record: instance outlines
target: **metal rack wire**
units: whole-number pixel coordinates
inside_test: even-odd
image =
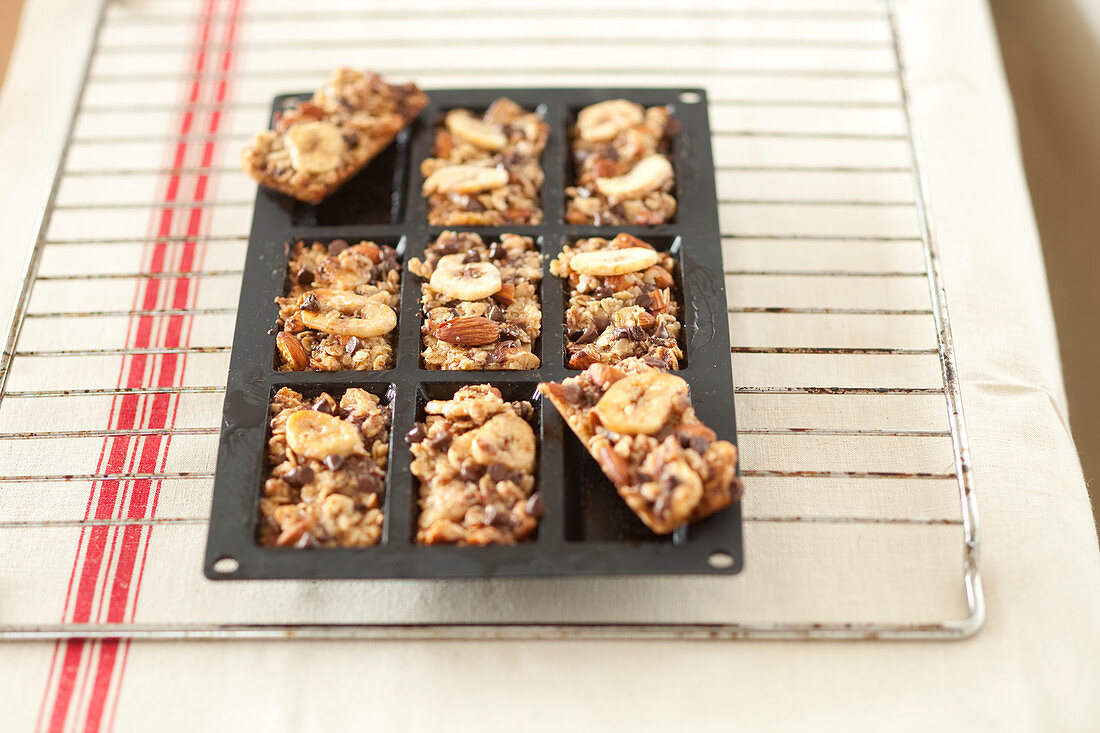
[[[56,624],[41,612],[22,619],[0,611],[0,639],[69,638],[625,638],[961,638],[981,628],[985,611],[978,562],[978,521],[947,307],[894,9],[879,0],[839,0],[830,4],[745,2],[743,7],[689,7],[686,18],[737,23],[736,34],[699,36],[697,26],[611,40],[610,47],[656,44],[761,53],[732,65],[682,65],[673,69],[535,64],[517,68],[374,65],[395,76],[417,76],[424,86],[462,86],[481,73],[537,87],[548,77],[628,85],[638,76],[651,83],[703,83],[711,89],[725,246],[761,245],[729,257],[730,319],[768,318],[770,325],[732,331],[738,413],[760,414],[741,431],[750,498],[757,481],[834,481],[839,486],[952,484],[956,510],[844,514],[785,498],[768,511],[746,505],[747,525],[948,528],[962,549],[958,581],[966,613],[944,610],[934,620],[820,619],[636,620],[357,621],[305,618],[270,621],[81,618],[67,611]],[[360,11],[334,6],[333,15],[352,30],[334,41],[306,34],[288,42],[279,29],[326,15],[319,10],[304,15],[280,1],[242,10],[240,2],[208,0],[200,14],[191,2],[156,0],[137,10],[105,2],[61,159],[0,362],[0,449],[26,442],[197,439],[210,448],[175,458],[178,442],[148,471],[132,461],[121,471],[82,458],[27,470],[14,450],[0,453],[0,488],[32,485],[40,503],[0,512],[0,543],[18,533],[78,530],[77,554],[90,528],[148,533],[206,524],[199,507],[208,496],[224,371],[206,365],[218,377],[194,385],[178,374],[171,382],[110,383],[96,374],[138,356],[221,359],[227,353],[251,198],[250,184],[231,164],[233,151],[264,116],[271,93],[315,85],[329,71],[310,59],[320,50],[350,51],[366,40],[384,49],[430,49],[439,39],[356,37],[357,22],[392,22],[397,29],[415,16],[407,9]],[[48,493],[91,486],[88,507],[102,482],[188,483],[201,499],[187,512],[158,516],[156,508],[93,517],[82,504],[51,514]],[[811,467],[784,467],[753,456],[757,441],[794,441],[793,452],[814,455],[833,438],[877,441],[899,459],[888,466],[826,461]],[[101,407],[82,415],[73,403],[121,398],[213,401],[215,409],[160,424],[103,422]],[[154,329],[173,323],[201,331],[199,343],[90,345],[79,333],[131,327],[136,319]],[[884,415],[896,412],[897,399],[923,416],[938,400],[940,417],[912,425],[900,418],[875,426],[845,423],[846,405],[821,406],[827,400],[870,400]],[[177,302],[125,303],[125,294],[150,280],[203,293]],[[796,359],[860,359],[822,383],[797,383]],[[559,51],[579,42],[549,29],[538,40],[471,36],[467,43],[492,48],[531,43]],[[205,257],[178,268],[144,266],[153,242],[162,248],[199,247]],[[200,584],[201,537],[165,558],[179,578]],[[190,50],[186,35],[203,22],[202,52],[222,61],[218,67],[177,68],[172,59]],[[814,319],[843,319],[866,343],[821,343]],[[95,307],[53,306],[50,287],[122,294],[95,300]],[[151,218],[164,211],[183,212],[204,225],[182,233],[150,230]],[[830,283],[831,299],[798,303],[788,279]],[[195,187],[202,195],[165,194],[166,180],[218,178],[217,192]],[[848,186],[813,185],[810,195],[787,195],[785,181],[815,179],[861,181]],[[766,247],[804,247],[797,267],[771,265]],[[874,211],[874,230],[846,231],[844,216],[852,211]],[[247,65],[250,55],[276,50],[286,55],[287,69]],[[491,10],[438,8],[437,13],[491,23]],[[917,323],[932,339],[897,337],[890,323]],[[222,89],[214,100],[178,94],[188,83]],[[787,65],[785,59],[809,52],[824,54],[826,66]],[[172,123],[186,115],[221,120],[204,131]],[[558,11],[526,6],[508,12],[548,20]],[[878,247],[867,264],[842,252],[851,247]],[[631,9],[634,24],[665,22],[644,9]],[[891,247],[919,248],[919,260],[880,252]],[[140,121],[141,130],[96,123],[98,119]],[[823,211],[820,226],[805,226],[800,211]],[[788,367],[738,369],[745,358]],[[32,404],[68,405],[62,413],[22,408]],[[898,380],[880,385],[868,376],[892,370]],[[81,359],[90,369],[74,382],[72,363]],[[586,8],[586,15],[617,16],[615,8]],[[172,145],[187,153],[169,161]],[[861,68],[848,55],[874,62]],[[928,383],[933,362],[939,383]]]

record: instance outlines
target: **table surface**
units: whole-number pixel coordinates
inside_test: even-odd
[[[12,558],[0,573],[0,626],[117,622],[131,624],[522,621],[925,624],[963,618],[960,518],[928,294],[889,19],[878,0],[693,2],[675,19],[657,7],[611,2],[504,10],[495,2],[434,13],[331,2],[332,12],[314,18],[289,2],[149,0],[108,6],[0,411],[1,557]],[[198,578],[218,413],[252,189],[233,168],[236,148],[262,121],[272,92],[314,86],[338,62],[370,66],[432,86],[681,84],[706,87],[712,98],[737,400],[748,485],[745,572],[733,580],[214,585]],[[345,721],[340,705],[315,704],[334,679],[364,681],[383,729],[422,723],[444,709],[463,728],[516,719],[514,710],[484,702],[488,692],[536,711],[533,727],[718,727],[732,721],[768,726],[947,728],[1088,730],[1100,723],[1100,554],[1067,423],[1046,287],[994,38],[983,4],[898,1],[894,17],[908,73],[954,330],[982,521],[982,564],[989,615],[984,629],[967,641],[929,643],[678,641],[100,642],[6,643],[0,661],[16,681],[1,692],[15,729],[229,727],[286,730]],[[96,20],[96,10],[68,0],[31,1],[0,107],[0,157],[23,175],[0,204],[9,224],[13,265],[0,271],[1,307],[10,315],[36,231]],[[927,476],[883,480],[878,474],[917,471]],[[844,386],[840,394],[805,389]]]

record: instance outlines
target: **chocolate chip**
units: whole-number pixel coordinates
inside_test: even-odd
[[[298,284],[303,287],[308,287],[314,280],[314,274],[311,270],[304,268],[299,269],[295,276]]]
[[[316,295],[312,292],[310,292],[305,295],[302,302],[301,309],[310,312],[318,312],[320,309],[320,305]]]
[[[700,436],[696,436],[690,440],[690,448],[701,455],[706,452],[711,442],[704,437]]]
[[[460,475],[463,480],[470,482],[477,482],[485,472],[485,467],[472,462],[465,462],[460,471]]]
[[[424,440],[427,434],[423,424],[419,423],[416,423],[413,428],[408,431],[405,436],[405,440],[407,444],[419,443]]]
[[[361,342],[357,336],[350,337],[345,345],[345,352],[350,355],[355,353],[361,346]]]
[[[329,243],[328,250],[329,255],[337,255],[347,249],[348,249],[349,245],[347,241],[342,239],[336,239]]]
[[[581,336],[585,332],[581,329],[573,328],[566,328],[566,335],[569,341],[576,342]]]
[[[530,420],[533,414],[534,410],[533,406],[528,402],[518,401],[511,403],[511,406],[518,416],[525,420]]]
[[[486,317],[497,322],[504,322],[505,318],[504,314],[501,308],[496,305],[491,305],[486,313]]]
[[[314,472],[307,466],[299,466],[284,474],[283,478],[286,482],[295,487],[300,487],[305,484],[310,482],[314,477]]]
[[[639,342],[646,339],[646,335],[644,329],[638,325],[633,325],[628,328],[628,336],[632,341]]]
[[[503,464],[498,462],[493,462],[488,468],[487,472],[490,478],[494,482],[500,482],[508,479],[513,476],[513,471]]]
[[[617,327],[611,331],[611,335],[612,339],[629,339],[629,329],[622,327]]]
[[[586,344],[594,342],[598,338],[599,334],[593,327],[587,327],[582,331],[578,337],[574,339],[574,342],[578,344]]]
[[[580,404],[583,399],[583,391],[581,387],[574,382],[564,382],[561,387],[560,393],[562,397],[567,403],[574,404]]]
[[[661,322],[657,327],[653,334],[653,338],[658,339],[667,339],[671,337],[667,330],[665,322]]]
[[[343,137],[346,143],[349,148],[354,148],[358,145],[359,139],[359,134],[353,131],[343,133]]]
[[[638,471],[636,475],[637,481],[639,483],[646,483],[652,481],[654,477],[650,473],[642,471]]]
[[[359,474],[357,483],[357,487],[360,492],[369,494],[378,493],[379,489],[379,484],[377,479],[371,472],[364,472]]]
[[[610,161],[615,162],[619,161],[619,152],[614,146],[610,145],[601,148],[598,152],[599,156]]]
[[[645,356],[643,360],[646,364],[658,368],[667,369],[668,365],[665,361],[658,357],[650,354]]]
[[[443,254],[457,254],[461,248],[457,235],[452,234],[445,238],[441,236],[432,247]]]
[[[646,293],[641,293],[634,299],[634,305],[647,309],[651,307],[654,302],[652,297]]]
[[[601,332],[607,329],[607,328],[610,323],[610,319],[605,316],[598,315],[593,317],[593,324],[596,329]]]
[[[524,332],[518,325],[512,324],[504,325],[500,330],[500,338],[506,338],[517,339],[521,338]]]
[[[338,471],[344,464],[346,460],[345,456],[337,454],[333,454],[326,457],[323,462],[328,469],[332,471]]]
[[[598,287],[594,293],[594,296],[601,299],[608,298],[614,295],[615,291],[612,287],[606,285],[602,285]]]
[[[622,203],[616,203],[611,207],[610,212],[620,217],[625,218],[626,214],[625,208]]]
[[[540,493],[535,492],[527,500],[525,506],[526,513],[531,517],[540,518],[546,514],[546,508]]]
[[[489,256],[491,259],[498,260],[508,257],[507,251],[500,242],[494,242],[490,245]]]
[[[319,399],[313,404],[311,409],[331,415],[334,414],[333,409],[329,402],[323,398]]]
[[[467,204],[465,208],[467,211],[476,212],[483,212],[487,209],[476,196],[470,196]]]
[[[434,451],[441,452],[447,449],[453,440],[453,436],[448,431],[443,431],[427,440],[427,445]]]
[[[478,251],[474,249],[469,249],[465,254],[462,260],[462,262],[467,264],[481,261],[481,257]]]

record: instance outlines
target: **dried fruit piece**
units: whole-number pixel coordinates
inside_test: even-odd
[[[447,114],[444,124],[451,133],[484,150],[495,151],[501,150],[507,144],[507,137],[498,129],[474,117],[467,110],[455,110]]]
[[[448,460],[455,469],[460,469],[464,461],[471,457],[471,445],[474,439],[476,431],[472,430],[461,434],[452,440],[447,450],[447,456]]]
[[[623,99],[615,99],[594,104],[584,108],[578,113],[577,122],[579,136],[586,141],[595,142],[612,140],[622,131],[644,121],[644,111],[641,106]]]
[[[321,460],[331,455],[340,455],[345,456],[365,453],[360,432],[354,425],[331,415],[313,410],[300,410],[292,414],[288,419],[286,425],[286,441],[291,450],[300,456]]]
[[[511,412],[505,412],[495,416],[474,433],[471,448],[471,456],[481,464],[500,463],[516,471],[527,473],[534,469],[536,446],[535,435],[529,423]]]
[[[306,369],[309,364],[309,356],[299,339],[294,334],[284,331],[276,335],[276,344],[279,351],[284,360],[288,364],[296,371],[300,371]]]
[[[435,192],[468,194],[489,191],[506,185],[510,177],[505,169],[471,165],[455,165],[438,169],[427,177],[423,185],[423,195],[429,195]]]
[[[497,341],[500,334],[500,327],[496,321],[480,316],[463,316],[443,323],[435,332],[435,336],[441,340],[459,346],[472,346],[483,345]]]
[[[604,426],[610,430],[621,433],[656,434],[668,420],[676,403],[688,395],[688,384],[681,378],[670,374],[654,371],[633,373],[613,383],[593,409]]]
[[[303,302],[311,298],[311,302],[315,302],[320,311],[303,308],[300,312],[302,322],[309,328],[340,336],[354,336],[360,338],[370,338],[388,333],[396,327],[397,319],[395,311],[389,306],[353,292],[330,289],[314,289],[302,295]]]
[[[430,286],[448,297],[468,301],[475,301],[490,296],[502,289],[501,273],[497,267],[487,262],[479,262],[465,263],[463,254],[452,254],[440,258],[429,280]]]
[[[600,276],[608,276],[619,275],[643,270],[656,264],[659,258],[657,252],[651,249],[639,247],[613,250],[608,249],[589,252],[576,253],[570,261],[571,269],[584,274]]]
[[[290,155],[291,164],[295,170],[311,174],[319,174],[334,170],[339,167],[343,155],[346,150],[346,143],[342,133],[337,126],[329,122],[319,121],[311,121],[293,125],[286,132],[285,137],[287,149]]]
[[[598,191],[613,202],[637,198],[658,189],[673,178],[674,173],[670,162],[662,155],[654,154],[643,159],[624,175],[611,178],[596,178],[595,184]]]

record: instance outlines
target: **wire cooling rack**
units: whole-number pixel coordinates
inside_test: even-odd
[[[520,5],[488,0],[469,6],[436,0],[373,8],[336,0],[316,0],[306,12],[294,0],[153,0],[104,5],[63,153],[0,362],[0,554],[21,559],[2,570],[6,597],[0,607],[0,638],[547,638],[580,637],[717,638],[959,638],[975,632],[985,619],[978,561],[978,522],[949,322],[893,7],[879,0],[695,2],[677,10],[611,1],[594,7],[578,0]],[[315,87],[341,62],[436,86],[705,86],[711,103],[745,484],[746,571],[738,578],[561,585],[471,585],[255,584],[214,591],[200,573],[226,364],[254,188],[235,166],[236,151],[264,121],[274,93]]]

